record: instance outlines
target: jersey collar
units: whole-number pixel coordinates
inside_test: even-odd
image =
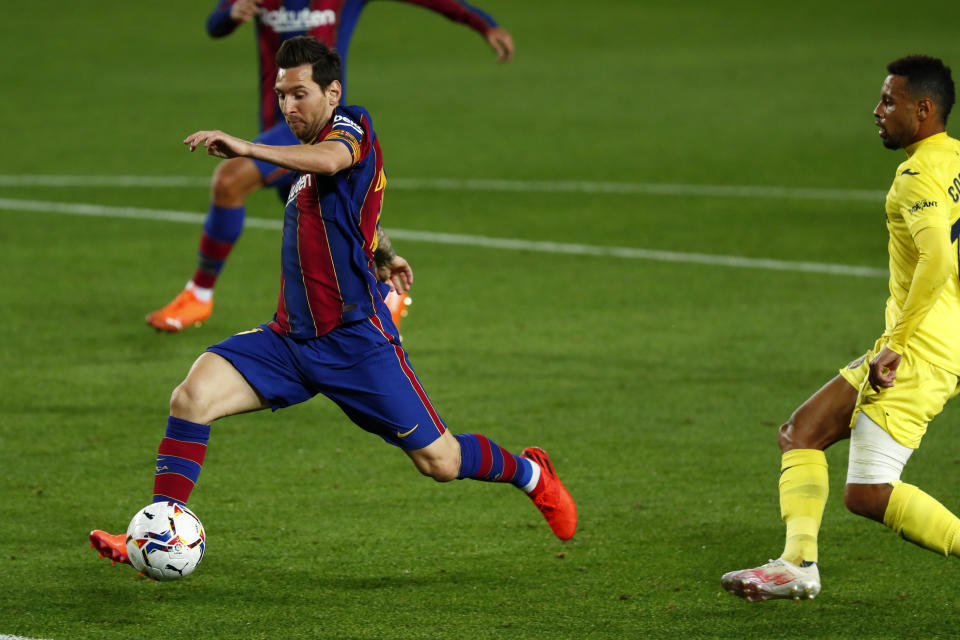
[[[923,145],[930,143],[935,143],[947,138],[947,133],[944,131],[924,138],[904,148],[909,158]]]

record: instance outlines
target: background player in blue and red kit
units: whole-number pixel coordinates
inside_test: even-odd
[[[207,31],[214,38],[228,35],[244,22],[255,20],[259,56],[259,81],[260,93],[259,118],[260,134],[254,141],[271,145],[296,145],[299,141],[286,125],[278,107],[273,87],[277,71],[274,58],[283,41],[296,36],[311,35],[338,51],[345,62],[352,33],[362,11],[370,0],[221,0],[208,18]],[[209,318],[213,308],[213,289],[219,274],[243,229],[246,197],[264,186],[275,187],[283,200],[292,182],[292,172],[269,161],[240,157],[226,160],[217,167],[212,180],[211,202],[199,244],[197,267],[186,288],[164,307],[146,315],[147,323],[160,330],[175,332]],[[480,33],[494,50],[502,63],[511,59],[514,50],[512,37],[482,10],[458,0],[400,0],[433,10]],[[393,296],[388,298],[396,323],[404,312],[406,296]],[[341,85],[345,81],[346,69],[342,67]]]
[[[281,289],[274,321],[216,343],[196,360],[183,382],[173,391],[166,431],[158,450],[153,501],[173,500],[185,504],[201,471],[212,422],[220,418],[270,407],[275,410],[305,401],[320,392],[335,402],[355,424],[404,450],[421,473],[442,482],[463,478],[510,483],[528,493],[559,539],[571,539],[577,526],[576,506],[543,450],[532,446],[516,456],[480,434],[452,434],[439,416],[412,369],[377,284],[388,279],[401,291],[413,273],[405,260],[397,256],[379,225],[384,178],[382,153],[368,112],[361,106],[340,107],[339,57],[311,36],[287,40],[276,55],[280,69],[275,86],[284,117],[303,145],[275,146],[252,143],[215,131],[200,131],[185,139],[191,150],[202,144],[215,157],[255,157],[298,172],[285,207],[281,255]],[[105,557],[128,563],[124,536],[97,530],[90,533],[91,544]]]

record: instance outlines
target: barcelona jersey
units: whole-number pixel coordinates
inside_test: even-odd
[[[260,13],[255,22],[260,70],[259,76],[260,98],[260,132],[283,122],[274,91],[277,69],[274,56],[284,41],[296,36],[311,35],[339,53],[345,77],[348,46],[360,14],[370,0],[264,0],[260,7]],[[421,6],[442,14],[451,20],[464,24],[482,34],[496,25],[494,19],[476,7],[459,0],[401,0],[408,3]],[[220,0],[207,20],[207,31],[213,37],[223,37],[233,32],[240,24],[230,19],[230,8],[237,0]],[[346,102],[345,88],[342,103]]]
[[[344,144],[354,158],[352,167],[330,176],[302,172],[296,177],[285,207],[281,259],[281,288],[276,315],[269,327],[279,333],[295,338],[311,338],[325,335],[338,326],[377,315],[389,324],[390,314],[383,302],[376,277],[373,257],[377,244],[377,232],[385,183],[382,154],[367,111],[361,106],[337,107],[327,124],[312,142],[334,141]]]

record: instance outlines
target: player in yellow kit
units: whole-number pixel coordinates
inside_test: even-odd
[[[786,541],[782,556],[760,567],[726,573],[720,580],[726,590],[751,602],[776,598],[811,599],[820,592],[817,537],[828,492],[828,476],[824,449],[842,439],[851,438],[844,504],[854,513],[881,522],[910,542],[945,555],[960,556],[960,519],[922,490],[900,481],[901,471],[923,436],[928,424],[957,392],[960,379],[960,276],[958,272],[958,237],[960,233],[960,141],[947,136],[945,125],[956,96],[950,69],[939,60],[925,56],[909,56],[890,63],[874,115],[884,147],[905,150],[908,158],[898,168],[886,200],[890,277],[884,334],[866,354],[854,361],[804,403],[779,430],[778,439],[783,454],[779,482],[781,514],[786,525]]]

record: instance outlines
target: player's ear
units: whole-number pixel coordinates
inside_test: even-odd
[[[930,98],[922,98],[917,103],[917,116],[918,120],[923,121],[927,119],[930,116],[934,109],[933,103]]]
[[[338,80],[334,80],[326,87],[325,94],[331,106],[338,106],[342,94],[342,88],[341,84]]]

